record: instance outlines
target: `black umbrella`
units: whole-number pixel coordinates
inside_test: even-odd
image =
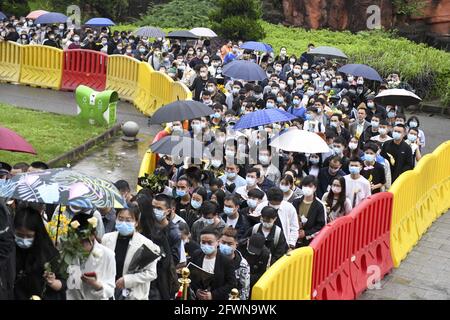
[[[167,38],[171,38],[188,39],[198,39],[199,37],[189,31],[185,30],[180,30],[178,31],[174,31],[170,32],[167,36]]]
[[[134,33],[136,36],[152,38],[164,38],[166,35],[164,31],[157,27],[145,26],[146,27],[142,27],[136,30]]]
[[[421,102],[423,100],[412,92],[404,89],[388,89],[380,92],[375,98],[374,101],[383,105],[393,105],[404,106],[415,105]]]
[[[179,100],[164,106],[157,110],[150,119],[149,124],[158,124],[176,121],[188,120],[210,115],[214,113],[213,109],[206,105],[202,103],[196,101],[190,100]]]
[[[187,157],[199,159],[203,158],[203,151],[204,147],[202,142],[196,139],[184,136],[171,135],[165,137],[154,143],[149,146],[152,152],[166,155],[170,155],[174,157],[179,157],[183,158]]]

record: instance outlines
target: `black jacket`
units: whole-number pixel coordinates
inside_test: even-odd
[[[305,230],[305,236],[311,236],[320,231],[326,224],[326,209],[324,204],[317,198],[315,198],[312,203],[308,212],[307,219],[308,219],[305,224],[301,225],[301,229]],[[297,211],[297,214],[299,214],[299,205],[303,202],[304,196],[294,200],[293,205]],[[308,244],[313,239],[308,239],[304,238],[301,242],[304,244]]]
[[[335,176],[332,176],[329,172],[329,167],[325,167],[321,169],[320,170],[318,176],[318,182],[317,197],[320,198],[327,192],[328,186],[332,184],[331,183],[333,178],[341,176],[342,177],[346,175],[346,173],[341,169],[337,172]]]
[[[12,300],[14,295],[13,289],[15,276],[15,256],[16,254],[15,249],[16,247],[14,237],[12,218],[4,202],[0,198],[0,300]]]
[[[412,170],[414,166],[413,163],[413,157],[411,147],[407,143],[403,141],[398,146],[393,139],[385,142],[382,146],[381,151],[381,156],[388,160],[390,164],[391,171],[392,183],[404,172],[408,170]]]
[[[264,273],[267,269],[268,266],[271,262],[271,254],[269,249],[265,246],[263,247],[262,252],[258,255],[251,255],[247,250],[247,243],[242,243],[238,248],[242,255],[247,261],[250,267],[250,286],[253,287],[259,279]]]
[[[216,257],[215,265],[214,270],[214,280],[212,284],[211,291],[213,301],[214,300],[229,300],[229,295],[232,289],[237,287],[237,281],[235,275],[234,269],[232,265],[232,261],[224,256],[218,251]],[[200,250],[196,251],[192,258],[192,262],[198,266],[202,267],[205,254]],[[191,286],[195,293],[199,289],[205,289],[201,288],[197,284],[193,282]]]
[[[237,229],[237,236],[238,240],[243,239],[245,236],[247,231],[250,226],[250,225],[246,217],[243,215],[239,213],[238,221],[237,222],[235,226],[235,229]],[[222,219],[225,223],[226,224],[227,219],[227,215],[225,214],[224,213],[221,217]]]
[[[180,258],[181,238],[179,229],[177,225],[170,221],[168,226],[166,226],[163,230],[168,240],[170,246],[171,252],[173,259],[175,265],[179,264]]]
[[[288,249],[288,245],[282,230],[281,231],[279,239],[276,247],[274,242],[275,235],[275,231],[276,227],[282,229],[275,224],[266,238],[265,246],[270,250],[272,258],[271,259],[271,265],[280,258],[286,253]],[[262,228],[262,224],[259,224],[257,233],[264,235]],[[250,228],[247,233],[247,237],[251,237],[253,229],[254,228]]]

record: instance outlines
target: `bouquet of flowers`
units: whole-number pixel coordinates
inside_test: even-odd
[[[144,188],[150,189],[154,194],[163,192],[168,179],[167,175],[163,174],[160,172],[156,172],[152,174],[145,174],[144,177],[139,177],[138,180],[138,185]]]
[[[57,239],[57,235],[58,233],[58,238],[66,236],[69,228],[70,219],[65,215],[62,213],[57,213],[52,217],[51,221],[47,223],[46,228],[49,235],[54,244],[55,244]],[[59,221],[58,223],[58,219],[59,217]]]

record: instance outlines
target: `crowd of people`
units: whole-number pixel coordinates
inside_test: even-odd
[[[0,26],[0,39],[25,43],[38,43],[69,49],[81,47],[113,54],[126,54],[149,63],[157,70],[167,72],[173,79],[185,82],[193,92],[193,98],[211,107],[213,115],[185,121],[167,123],[158,136],[171,135],[186,136],[200,141],[206,149],[214,146],[215,155],[205,159],[160,154],[154,174],[161,182],[161,186],[142,189],[134,195],[127,181],[121,180],[114,183],[129,205],[127,209],[101,208],[88,209],[67,206],[62,213],[86,235],[81,242],[89,257],[85,265],[71,266],[67,275],[45,271],[44,264],[59,254],[44,227],[60,215],[61,207],[25,204],[7,199],[0,206],[3,215],[0,220],[0,298],[29,299],[33,294],[49,299],[175,299],[180,286],[178,280],[182,267],[198,270],[191,283],[190,298],[202,300],[227,300],[232,289],[237,287],[241,299],[249,299],[252,287],[271,265],[291,250],[308,245],[327,223],[347,214],[368,196],[387,190],[402,173],[413,168],[420,159],[425,143],[425,135],[416,116],[406,117],[401,107],[396,105],[379,105],[375,100],[376,94],[388,88],[410,88],[408,84],[401,81],[398,73],[393,73],[381,84],[336,71],[340,65],[335,61],[315,57],[307,53],[315,46],[311,43],[303,54],[288,53],[285,47],[277,53],[261,53],[240,49],[239,43],[228,42],[214,51],[206,41],[185,42],[157,39],[154,43],[126,32],[111,32],[105,27],[99,32],[86,28],[83,35],[64,26],[34,26],[32,21],[21,18]],[[330,152],[318,154],[287,152],[269,147],[271,139],[294,127],[316,133],[327,142]],[[295,116],[295,120],[236,131],[232,128],[240,117],[257,110],[279,108]],[[222,67],[235,59],[251,60],[259,64],[268,75],[264,81],[243,81],[222,76]],[[129,269],[134,252],[144,244],[158,257],[138,272]],[[0,178],[7,179],[21,172],[46,169],[43,163],[9,165],[3,162],[0,166]],[[91,217],[98,221],[92,229]]]

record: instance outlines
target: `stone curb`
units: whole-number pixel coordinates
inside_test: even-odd
[[[112,139],[121,129],[123,123],[117,123],[112,127],[107,130],[103,133],[87,141],[83,144],[61,155],[60,156],[49,161],[48,162],[49,167],[53,167],[61,163],[66,162],[70,162],[81,157],[85,153],[92,148],[100,143],[108,141]]]

